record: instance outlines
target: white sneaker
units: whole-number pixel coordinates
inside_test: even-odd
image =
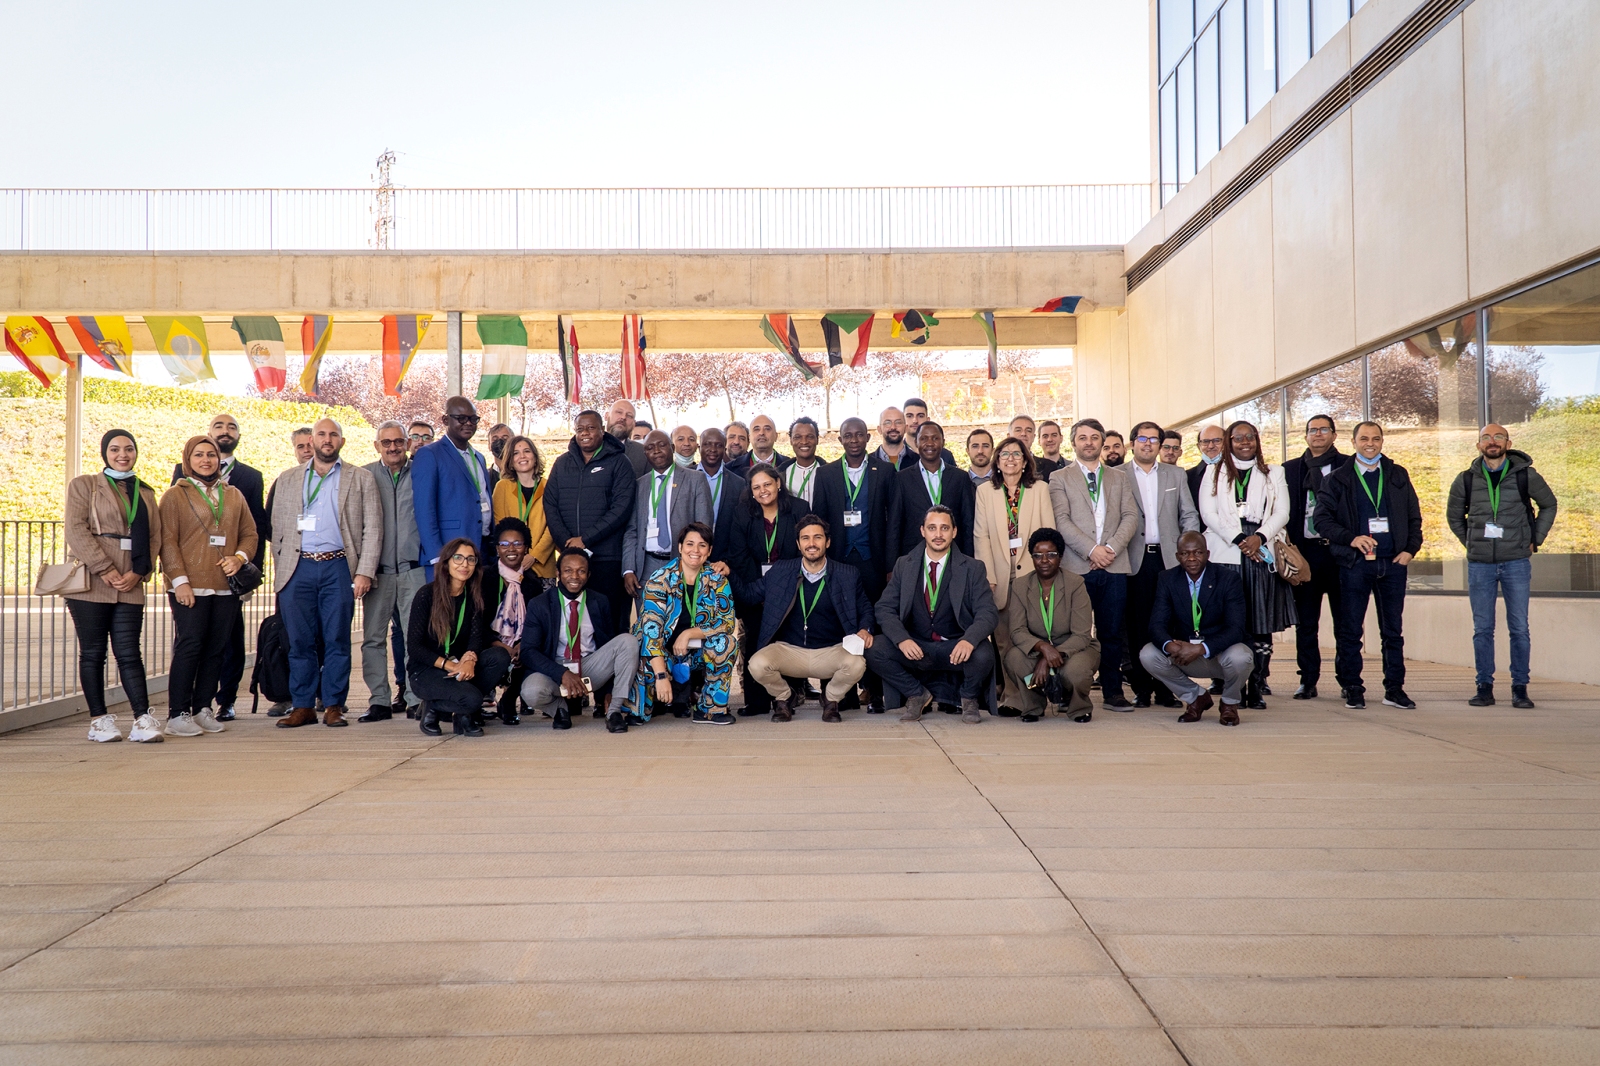
[[[92,718],[87,736],[90,741],[101,742],[111,742],[120,741],[124,738],[116,723],[116,715],[107,713]]]
[[[192,737],[202,735],[202,730],[196,723],[192,714],[185,712],[168,719],[165,728],[165,735]]]
[[[194,716],[194,721],[201,731],[212,733],[219,733],[226,730],[226,726],[215,719],[212,709],[208,706]]]
[[[151,715],[147,713],[136,718],[133,727],[128,736],[129,741],[139,743],[161,743],[164,739],[159,722]]]

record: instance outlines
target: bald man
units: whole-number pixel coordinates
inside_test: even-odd
[[[672,431],[671,438],[675,464],[680,467],[695,468],[695,458],[698,448],[698,439],[695,429],[686,425],[681,425]]]
[[[637,412],[635,406],[627,399],[618,399],[608,410],[605,418],[606,432],[622,445],[636,478],[642,475],[649,465],[640,436],[635,435]]]
[[[758,415],[750,421],[751,450],[751,465],[764,464],[773,466],[781,473],[794,461],[792,457],[776,451],[777,429],[772,419],[764,415]]]
[[[1225,442],[1224,429],[1218,424],[1207,424],[1201,428],[1197,436],[1197,441],[1201,454],[1201,461],[1187,470],[1187,476],[1192,496],[1198,501],[1201,482],[1207,469],[1221,460]],[[1201,531],[1205,530],[1202,519]]]

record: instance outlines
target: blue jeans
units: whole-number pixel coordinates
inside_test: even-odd
[[[1403,650],[1403,611],[1407,582],[1407,568],[1381,559],[1370,562],[1363,560],[1350,567],[1341,566],[1339,572],[1341,602],[1335,627],[1336,645],[1335,674],[1341,687],[1365,691],[1362,679],[1362,646],[1368,600],[1375,599],[1381,642],[1383,685],[1386,693],[1403,687],[1406,672]]]
[[[1505,600],[1510,650],[1510,671],[1513,685],[1526,685],[1529,680],[1530,641],[1528,614],[1531,579],[1531,557],[1502,563],[1468,563],[1469,594],[1474,624],[1473,642],[1477,685],[1492,685],[1495,672],[1495,605],[1497,588]]]
[[[1128,575],[1114,574],[1101,569],[1089,571],[1082,576],[1091,599],[1096,634],[1101,644],[1100,665],[1100,679],[1102,700],[1124,696],[1121,666],[1125,642],[1124,619],[1128,585]]]
[[[278,598],[278,610],[289,640],[290,689],[293,707],[311,708],[319,694],[325,707],[344,707],[348,695],[352,662],[350,635],[354,610],[354,600],[349,563],[344,558],[319,562],[302,557],[298,560],[293,574]]]

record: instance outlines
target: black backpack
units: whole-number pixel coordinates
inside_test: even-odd
[[[285,702],[291,699],[289,680],[290,676],[287,635],[278,615],[272,614],[263,619],[258,630],[255,663],[251,677],[252,713],[257,713],[260,695],[264,694],[273,703]]]

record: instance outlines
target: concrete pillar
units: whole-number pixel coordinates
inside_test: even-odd
[[[67,371],[63,377],[66,407],[65,416],[65,479],[68,484],[82,473],[83,431],[83,388],[81,355],[69,355]]]
[[[496,418],[496,422],[509,424],[509,397],[501,397],[497,399]]]
[[[447,314],[447,342],[446,387],[447,397],[462,395],[462,312],[450,310]]]

